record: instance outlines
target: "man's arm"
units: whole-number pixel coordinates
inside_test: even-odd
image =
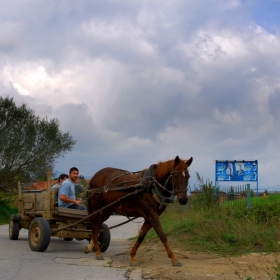
[[[73,203],[78,205],[82,203],[82,199],[80,198],[76,198],[76,200],[74,200],[63,194],[59,194],[61,195],[59,196],[60,200],[66,203]]]

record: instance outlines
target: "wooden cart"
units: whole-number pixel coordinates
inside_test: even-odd
[[[88,216],[88,212],[83,210],[79,210],[57,207],[57,190],[51,190],[50,182],[51,172],[49,169],[48,174],[48,182],[47,190],[38,190],[22,191],[21,188],[20,183],[18,183],[18,204],[19,214],[15,214],[11,215],[9,225],[9,238],[12,240],[17,240],[19,235],[20,229],[24,228],[29,230],[28,235],[28,240],[31,250],[41,252],[45,251],[49,245],[51,237],[57,237],[62,238],[66,241],[70,241],[74,238],[78,240],[86,239],[90,242],[92,235],[92,233]],[[100,232],[98,237],[101,253],[107,250],[109,246],[111,238],[109,229]],[[108,228],[107,224],[102,224],[102,229]],[[75,226],[67,227],[73,224]]]

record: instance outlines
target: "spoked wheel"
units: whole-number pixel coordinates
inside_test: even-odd
[[[49,224],[47,220],[43,218],[39,217],[40,218],[35,218],[31,223],[29,228],[28,237],[29,245],[32,251],[43,252],[46,250],[50,242],[51,233]]]
[[[10,218],[9,227],[9,238],[12,240],[17,240],[19,235],[20,226],[20,222],[19,221],[14,219],[14,215],[13,214]]]

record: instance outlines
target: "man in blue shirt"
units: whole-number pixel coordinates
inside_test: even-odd
[[[78,178],[79,174],[79,172],[78,168],[74,167],[72,167],[69,172],[69,178],[64,181],[63,182],[59,190],[58,202],[58,206],[72,209],[87,210],[86,206],[81,205],[82,201],[82,199],[80,198],[76,198],[75,195],[75,182]]]

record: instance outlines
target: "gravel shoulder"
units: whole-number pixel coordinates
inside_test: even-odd
[[[161,242],[154,243],[150,242],[148,243],[143,243],[140,247],[137,254],[137,259],[139,263],[139,267],[126,267],[129,263],[129,252],[121,253],[118,255],[112,256],[112,267],[119,267],[126,268],[130,273],[137,272],[137,277],[141,276],[141,278],[133,278],[131,275],[129,279],[159,279],[163,280],[167,279],[174,280],[180,279],[201,280],[223,280],[252,279],[256,280],[275,279],[276,274],[276,270],[274,269],[279,263],[280,256],[276,254],[260,254],[254,253],[242,256],[234,257],[221,257],[215,254],[211,253],[184,251],[178,248],[173,249],[183,266],[179,267],[172,267],[170,260],[168,258]],[[131,242],[131,247],[133,243]]]

